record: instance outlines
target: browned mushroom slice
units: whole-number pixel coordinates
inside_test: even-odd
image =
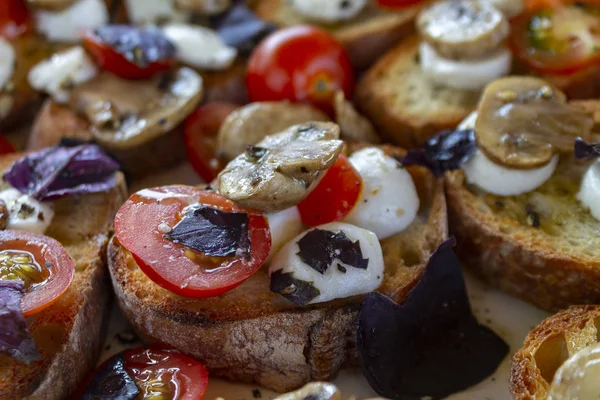
[[[565,94],[553,87],[543,80],[532,77],[507,77],[495,81],[487,86],[480,101],[475,129],[477,144],[493,161],[511,168],[532,168],[541,166],[549,162],[554,153],[561,151],[569,152],[573,151],[575,138],[580,136],[585,138],[589,137],[593,123],[593,117],[581,108],[567,104]]]
[[[217,183],[220,193],[243,206],[262,211],[275,211],[282,210],[297,204],[311,191],[323,173],[334,164],[343,148],[343,141],[338,140],[340,131],[337,124],[326,122],[313,122],[293,126],[280,133],[268,136],[254,146],[249,146],[246,152],[232,160],[218,176]]]
[[[249,104],[234,111],[226,118],[219,132],[217,142],[217,151],[219,156],[226,160],[231,160],[246,150],[247,145],[256,143],[266,136],[279,132],[291,126],[312,121],[329,121],[328,117],[320,111],[308,105],[285,102],[257,102]]]
[[[175,0],[176,7],[184,11],[196,14],[205,15],[213,15],[221,13],[231,6],[231,0]]]
[[[65,9],[73,5],[77,0],[27,0],[27,3],[33,7],[33,8],[53,11],[57,11]]]
[[[97,142],[110,149],[126,149],[138,146],[164,134],[175,128],[191,113],[201,100],[203,91],[202,78],[194,71],[188,68],[181,68],[168,74],[152,80],[143,81],[125,80],[106,72],[102,73],[96,78],[76,87],[71,94],[71,106],[88,118],[92,125],[92,132]]]
[[[509,23],[504,14],[485,0],[454,0],[436,2],[420,14],[417,20],[417,25],[422,36],[442,56],[453,59],[470,58],[478,58],[497,47],[509,35]]]
[[[380,143],[380,139],[370,121],[366,118],[358,113],[351,102],[347,101],[343,92],[341,91],[337,91],[334,97],[334,108],[336,116],[336,122],[340,125],[341,133],[341,137],[345,140],[357,142],[375,143]]]

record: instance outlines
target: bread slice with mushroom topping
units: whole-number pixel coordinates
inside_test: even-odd
[[[105,262],[105,251],[113,224],[113,216],[127,195],[122,173],[117,173],[116,186],[107,192],[65,198],[54,201],[54,218],[45,234],[60,242],[75,262],[75,273],[72,283],[62,297],[50,307],[28,319],[29,329],[42,356],[41,361],[26,365],[7,356],[0,355],[0,399],[63,399],[68,397],[96,364],[102,342],[102,329],[106,314],[110,291]],[[4,171],[23,154],[11,154],[0,159],[0,170]]]
[[[271,291],[267,267],[262,268],[239,286],[221,296],[203,299],[194,299],[177,296],[157,285],[144,274],[131,255],[114,237],[109,246],[108,255],[112,279],[120,306],[136,330],[147,342],[175,347],[203,362],[212,375],[238,381],[251,382],[279,391],[293,390],[310,381],[332,379],[342,366],[356,364],[358,360],[355,346],[356,324],[362,296],[355,297],[300,307]],[[419,279],[431,254],[447,236],[446,208],[442,182],[421,166],[407,168],[413,179],[420,199],[420,207],[417,218],[406,230],[381,241],[385,266],[383,282],[378,290],[396,301],[402,301]],[[404,154],[403,150],[386,146],[383,151],[397,155]]]

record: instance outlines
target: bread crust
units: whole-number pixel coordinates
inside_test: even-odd
[[[544,320],[528,334],[521,349],[514,354],[512,361],[510,388],[511,394],[515,400],[544,400],[548,398],[549,382],[543,377],[536,358],[536,353],[548,339],[560,338],[569,333],[576,334],[589,323],[596,324],[600,316],[600,306],[593,305],[573,306],[554,315]]]
[[[600,269],[597,262],[591,261],[561,253],[532,232],[532,238],[522,233],[511,234],[505,220],[489,213],[485,213],[479,206],[482,202],[464,186],[464,175],[462,171],[455,171],[446,174],[446,189],[450,227],[458,242],[457,253],[462,262],[494,286],[549,311],[555,311],[576,304],[600,303]]]
[[[252,382],[277,391],[287,391],[297,388],[310,381],[332,379],[343,365],[356,365],[355,330],[361,298],[359,297],[300,308],[268,290],[269,280],[267,271],[262,269],[237,288],[220,297],[200,300],[187,299],[172,294],[156,285],[143,274],[129,253],[113,237],[108,250],[109,269],[119,304],[136,331],[149,343],[158,343],[173,347],[204,362],[212,375],[237,381]],[[397,301],[402,301],[421,276],[429,256],[447,236],[446,207],[442,181],[434,179],[429,172],[421,168],[410,169],[426,209],[422,211],[419,221],[406,231],[382,242],[386,271],[383,284],[379,290]]]

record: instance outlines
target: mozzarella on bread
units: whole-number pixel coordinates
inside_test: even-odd
[[[35,12],[35,16],[37,24],[37,28],[49,41],[68,42],[78,42],[83,32],[87,30],[93,30],[109,23],[109,14],[104,0],[79,0],[71,6],[63,10],[55,11],[40,10]]]
[[[22,193],[14,188],[10,188],[0,191],[0,198],[6,205],[9,215],[7,229],[20,230],[43,234],[50,224],[54,215],[54,211],[51,203],[40,202],[28,195]]]
[[[594,218],[600,220],[600,159],[591,164],[583,176],[580,188],[576,198],[586,207],[587,207]]]

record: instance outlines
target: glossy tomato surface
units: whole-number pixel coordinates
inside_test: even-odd
[[[0,135],[0,154],[7,154],[15,152],[15,149],[11,142],[2,135]]]
[[[315,188],[309,195],[298,204],[298,208],[301,215],[302,221],[305,225],[311,226],[315,226],[335,221],[340,221],[348,215],[356,204],[362,191],[363,183],[361,176],[350,163],[347,157],[342,154],[333,166],[329,168],[324,176]]]
[[[32,25],[32,19],[24,0],[2,0],[0,3],[0,36],[11,39],[21,35],[31,29]]]
[[[216,157],[217,136],[221,125],[227,116],[240,106],[232,103],[220,102],[213,102],[201,106],[187,118],[184,127],[185,142],[187,155],[188,160],[194,169],[206,183],[210,183],[226,165]]]
[[[4,279],[17,278],[25,283],[25,293],[21,301],[21,307],[25,317],[33,315],[45,309],[55,303],[68,288],[73,280],[75,265],[73,260],[59,242],[47,236],[22,231],[4,230],[0,232],[0,278]]]
[[[324,30],[315,27],[300,25],[278,30],[265,38],[250,56],[246,78],[246,83],[251,101],[270,101],[289,100],[297,102],[307,102],[331,113],[333,94],[338,90],[343,90],[347,98],[351,97],[354,87],[354,75],[349,58],[343,46]]]
[[[178,295],[195,298],[202,298],[220,295],[236,287],[258,270],[266,260],[271,246],[271,236],[267,220],[264,216],[250,212],[239,207],[221,195],[211,191],[188,186],[167,186],[150,189],[145,189],[132,195],[119,210],[115,219],[115,232],[118,240],[132,255],[144,273],[157,284]],[[245,257],[209,257],[169,240],[164,237],[164,227],[174,227],[183,217],[191,204],[205,205],[225,212],[244,213],[248,215],[248,234],[250,242],[250,255]]]

